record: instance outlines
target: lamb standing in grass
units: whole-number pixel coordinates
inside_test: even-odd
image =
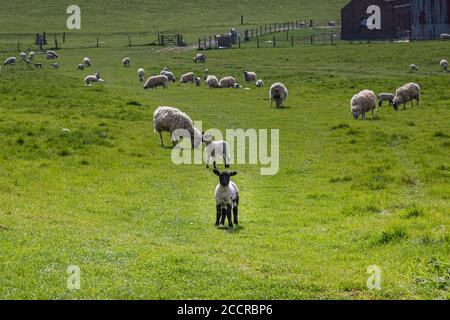
[[[196,85],[196,86],[200,86],[201,84],[201,78],[200,77],[196,77],[194,80],[194,81]]]
[[[163,90],[168,88],[169,80],[167,76],[163,75],[159,75],[155,76],[149,77],[144,85],[144,89],[153,89],[153,88],[157,89],[158,85],[159,86],[163,87]]]
[[[205,63],[206,61],[206,56],[202,53],[200,53],[196,55],[193,59],[194,62],[197,63]]]
[[[440,36],[440,40],[450,40],[450,34],[444,33],[443,32]]]
[[[288,91],[284,84],[280,83],[274,83],[271,87],[269,91],[269,98],[271,102],[270,104],[270,108],[271,110],[272,106],[274,100],[276,103],[276,107],[278,108],[283,106],[283,102],[287,99],[288,95]]]
[[[137,72],[138,74],[139,80],[140,82],[144,82],[145,78],[145,70],[143,68],[139,68]]]
[[[257,81],[257,77],[256,73],[252,72],[244,71],[244,78],[246,82],[255,82]]]
[[[83,63],[85,67],[91,67],[91,62],[90,58],[86,57],[84,58],[83,59]]]
[[[448,71],[448,60],[443,59],[442,61],[441,59],[440,66],[444,71]]]
[[[168,70],[166,69],[168,68],[164,68],[160,73],[160,75],[166,75],[170,82],[171,81],[175,83],[176,81],[176,79],[174,73]]]
[[[218,227],[225,224],[225,219],[228,218],[228,224],[229,228],[233,228],[233,222],[238,226],[238,217],[239,195],[239,191],[235,183],[231,181],[231,177],[237,175],[236,171],[231,172],[225,171],[221,172],[216,169],[213,173],[219,177],[219,183],[216,188],[215,192],[216,208],[216,221],[215,226]],[[233,212],[233,221],[232,223],[231,216],[231,212]]]
[[[410,72],[417,72],[418,70],[418,68],[416,64],[411,64],[410,67]]]
[[[29,60],[32,61],[35,55],[35,52],[31,51],[29,54]]]
[[[190,73],[183,74],[180,79],[180,81],[181,83],[185,83],[194,82],[196,77],[195,78],[195,74],[192,72],[188,72]]]
[[[20,58],[23,62],[24,61],[27,59],[27,56],[25,52],[21,52],[20,54]]]
[[[11,57],[7,58],[4,62],[5,67],[7,65],[15,65],[16,61],[16,57]]]
[[[218,157],[222,157],[224,161],[225,168],[229,168],[231,161],[229,144],[225,141],[221,140],[222,141],[212,141],[212,137],[209,133],[203,134],[203,142],[205,143],[206,147],[205,151],[207,164],[206,167],[208,169],[212,158],[214,169],[217,168],[216,164],[216,160]]]
[[[206,80],[206,85],[211,89],[215,88],[219,88],[219,82],[217,78],[213,75],[209,75]]]
[[[264,83],[263,80],[259,79],[261,80],[257,80],[256,83],[256,87],[258,88],[262,88],[264,87]]]
[[[104,80],[100,78],[100,73],[96,73],[93,75],[88,75],[84,80],[86,86],[90,86],[93,84],[91,83],[100,82],[104,82]]]
[[[171,137],[172,142],[174,147],[177,145],[179,137],[175,137],[174,132],[180,129],[185,130],[189,133],[191,141],[192,146],[197,149],[200,145],[202,141],[202,134],[198,129],[194,127],[193,122],[189,116],[183,112],[176,108],[164,106],[156,109],[154,113],[153,120],[155,133],[158,133],[160,137],[161,145],[164,146],[162,132],[169,132]]]
[[[131,63],[131,59],[128,57],[127,57],[123,59],[122,62],[123,66],[125,67],[129,67]]]
[[[84,70],[85,69],[85,65],[83,64],[79,64],[77,68],[77,70]]]
[[[395,95],[390,93],[381,93],[378,95],[378,99],[379,107],[382,107],[382,105],[384,101],[388,101],[390,106],[393,105],[393,100],[394,102]]]
[[[411,100],[411,107],[413,108],[414,106],[413,101],[416,100],[417,102],[417,107],[419,107],[420,97],[420,87],[418,84],[414,83],[409,83],[400,88],[397,89],[393,103],[393,104],[395,111],[397,111],[400,104],[404,104],[404,109],[406,109],[406,103]]]
[[[235,78],[231,77],[223,77],[219,82],[219,87],[222,88],[234,88],[236,83],[236,82]]]
[[[362,113],[362,119],[365,120],[366,118],[366,112],[370,110],[372,111],[372,118],[374,118],[374,113],[376,106],[376,97],[373,91],[369,90],[364,90],[359,93],[353,96],[350,103],[351,107],[351,111],[355,120],[357,120]]]

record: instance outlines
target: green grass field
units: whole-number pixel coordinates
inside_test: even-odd
[[[15,67],[1,66],[0,81],[0,299],[450,299],[450,105],[449,74],[439,71],[439,60],[450,57],[448,42],[389,43],[320,45],[289,48],[250,48],[208,51],[206,65],[192,64],[196,50],[122,46],[82,49],[61,49],[60,70],[52,70],[42,54],[35,59],[45,65],[40,71],[18,63]],[[152,112],[160,105],[176,106],[203,123],[203,129],[280,129],[280,170],[276,176],[260,176],[260,165],[234,165],[239,174],[233,179],[241,190],[240,227],[230,231],[215,229],[214,189],[219,180],[204,165],[178,166],[171,163],[171,150],[160,146],[158,136],[153,133]],[[97,12],[109,6],[108,14],[86,18],[86,32],[144,31],[168,20],[167,30],[179,31],[182,19],[187,36],[196,37],[206,28],[220,31],[236,25],[229,20],[247,12],[255,26],[266,20],[276,21],[300,16],[338,19],[342,1],[292,1],[290,10],[268,10],[267,1],[260,1],[261,10],[253,10],[250,0],[212,17],[218,8],[198,5],[198,11],[176,1],[166,1],[162,7],[152,2],[140,10],[139,1],[119,12],[119,1],[104,1],[92,10]],[[203,86],[170,84],[168,91],[143,89],[135,72],[141,65],[152,75],[167,66],[178,76],[190,70],[201,75],[205,67],[218,76],[234,75],[241,84],[243,69],[255,70],[266,83],[265,89],[235,90],[210,90]],[[350,114],[349,102],[352,95],[367,87],[377,92],[390,92],[412,80],[422,86],[421,108],[395,111],[385,104],[374,120],[354,121]],[[49,1],[39,1],[49,19],[33,18],[44,13],[19,11],[17,6],[7,7],[0,25],[7,34],[0,38],[1,59],[19,54],[8,46],[14,44],[13,27],[7,25],[25,14],[30,18],[16,32],[63,31],[58,18],[61,7],[64,26],[66,5],[51,6]],[[285,82],[290,94],[285,109],[269,110],[268,85],[277,81]],[[81,267],[81,290],[68,290],[66,269],[72,264]],[[381,267],[381,290],[369,290],[366,284],[371,264]],[[106,83],[87,88],[83,84],[83,77],[98,70]],[[85,55],[92,59],[93,67],[83,72],[75,69]],[[131,56],[132,68],[123,68],[120,62],[124,56]],[[130,21],[134,15],[149,22],[143,26]],[[408,73],[410,62],[419,65],[419,73]],[[172,12],[177,19],[167,19],[159,10]],[[90,23],[97,19],[106,24],[98,28]],[[69,127],[69,135],[60,131]]]

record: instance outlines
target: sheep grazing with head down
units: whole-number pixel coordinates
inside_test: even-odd
[[[450,40],[450,34],[445,33],[441,33],[443,34],[440,34],[440,40]]]
[[[27,57],[26,53],[25,52],[21,52],[20,54],[20,58],[22,61],[26,61]]]
[[[382,107],[382,105],[384,101],[388,101],[389,103],[389,105],[393,105],[393,100],[394,102],[395,95],[390,93],[381,93],[378,95],[378,99],[379,107]]]
[[[263,80],[260,79],[256,81],[256,87],[258,88],[262,88],[264,87],[264,83]]]
[[[125,57],[127,58],[122,59],[122,63],[124,67],[129,67],[131,63],[131,59],[129,57]]]
[[[411,64],[410,67],[410,72],[417,72],[418,70],[418,68],[416,64]]]
[[[7,65],[15,65],[16,61],[16,57],[10,57],[6,59],[3,64],[6,66]]]
[[[104,82],[104,80],[100,78],[100,73],[96,73],[93,75],[88,75],[84,80],[86,86],[91,86],[93,82],[94,83],[99,82]]]
[[[83,59],[83,63],[85,67],[91,67],[91,62],[90,58],[86,57],[84,58]]]
[[[364,90],[359,93],[353,96],[351,100],[350,107],[351,105],[351,111],[355,120],[359,119],[359,115],[362,115],[362,119],[365,120],[366,118],[366,112],[372,110],[372,118],[374,118],[374,114],[376,107],[376,97],[373,91],[369,90]]]
[[[409,83],[407,84],[406,84],[402,87],[397,89],[395,95],[395,97],[393,103],[394,110],[397,111],[400,104],[404,104],[404,109],[406,109],[406,103],[411,100],[411,107],[413,108],[414,106],[413,101],[416,100],[417,102],[417,107],[419,107],[420,97],[420,92],[421,90],[419,85],[415,83]]]
[[[163,87],[163,90],[168,88],[169,81],[166,75],[156,75],[156,76],[152,76],[148,78],[144,85],[144,89],[157,89],[158,85],[159,86]]]
[[[157,108],[154,113],[153,120],[155,133],[158,133],[160,137],[161,145],[164,146],[162,132],[169,132],[171,137],[172,142],[174,147],[178,144],[179,136],[175,135],[176,131],[181,130],[186,132],[183,133],[188,133],[191,140],[191,144],[193,148],[198,148],[202,142],[202,134],[198,129],[194,127],[193,122],[189,116],[175,107],[162,106]]]
[[[213,75],[209,75],[206,79],[205,84],[211,89],[215,88],[219,88],[219,80]]]
[[[274,83],[271,87],[269,91],[270,107],[271,110],[273,102],[274,100],[276,103],[276,107],[278,108],[283,106],[283,102],[287,99],[288,95],[288,91],[284,84],[280,83]]]
[[[144,82],[145,78],[145,70],[143,68],[139,68],[137,72],[138,76],[140,82]]]
[[[175,83],[176,81],[176,79],[174,73],[168,70],[166,69],[168,68],[164,68],[160,73],[160,75],[166,75],[170,82],[171,81]]]
[[[448,60],[447,60],[444,59],[440,61],[440,66],[444,71],[448,71],[448,64],[449,66]]]
[[[236,83],[236,82],[235,78],[231,77],[223,77],[219,82],[219,88],[234,88]]]
[[[208,170],[211,160],[213,160],[213,165],[215,170],[217,168],[216,161],[218,157],[222,157],[224,161],[225,168],[229,168],[231,162],[230,149],[229,145],[226,141],[220,140],[222,141],[212,141],[212,135],[208,133],[204,134],[202,139],[206,146],[205,152],[206,156],[206,160],[207,164],[206,167]]]
[[[46,52],[46,58],[49,59],[57,59],[59,56],[55,51],[49,50],[47,51]]]
[[[193,72],[190,72],[183,74],[180,79],[180,82],[183,83],[195,82],[195,78],[196,78],[194,73]]]
[[[83,70],[85,69],[85,65],[83,64],[78,64],[77,69],[78,70],[84,71]]]
[[[231,177],[238,175],[235,171],[231,172],[225,171],[221,172],[215,169],[213,173],[219,177],[219,183],[216,188],[215,192],[216,208],[216,221],[215,226],[217,227],[225,225],[225,220],[227,217],[229,228],[233,228],[234,224],[238,225],[238,216],[239,196],[239,192],[238,188],[235,183],[231,181]],[[233,223],[231,217],[231,212],[233,212]]]
[[[244,80],[247,82],[256,82],[257,80],[257,76],[255,72],[244,71]]]
[[[206,56],[202,53],[197,54],[193,59],[193,62],[198,63],[205,63],[206,61]]]

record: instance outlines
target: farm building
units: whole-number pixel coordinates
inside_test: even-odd
[[[341,37],[344,40],[353,40],[378,39],[383,40],[409,37],[411,28],[410,9],[410,0],[351,0],[341,11],[341,18],[342,22]]]
[[[417,40],[426,39],[438,39],[441,33],[450,33],[450,0],[430,0],[426,1],[422,0],[411,0],[411,24],[412,38]]]

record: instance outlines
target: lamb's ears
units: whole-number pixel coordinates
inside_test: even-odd
[[[216,168],[213,172],[215,175],[220,176],[220,170],[219,172]]]
[[[239,173],[235,171],[234,171],[230,173],[230,176],[235,176]]]

